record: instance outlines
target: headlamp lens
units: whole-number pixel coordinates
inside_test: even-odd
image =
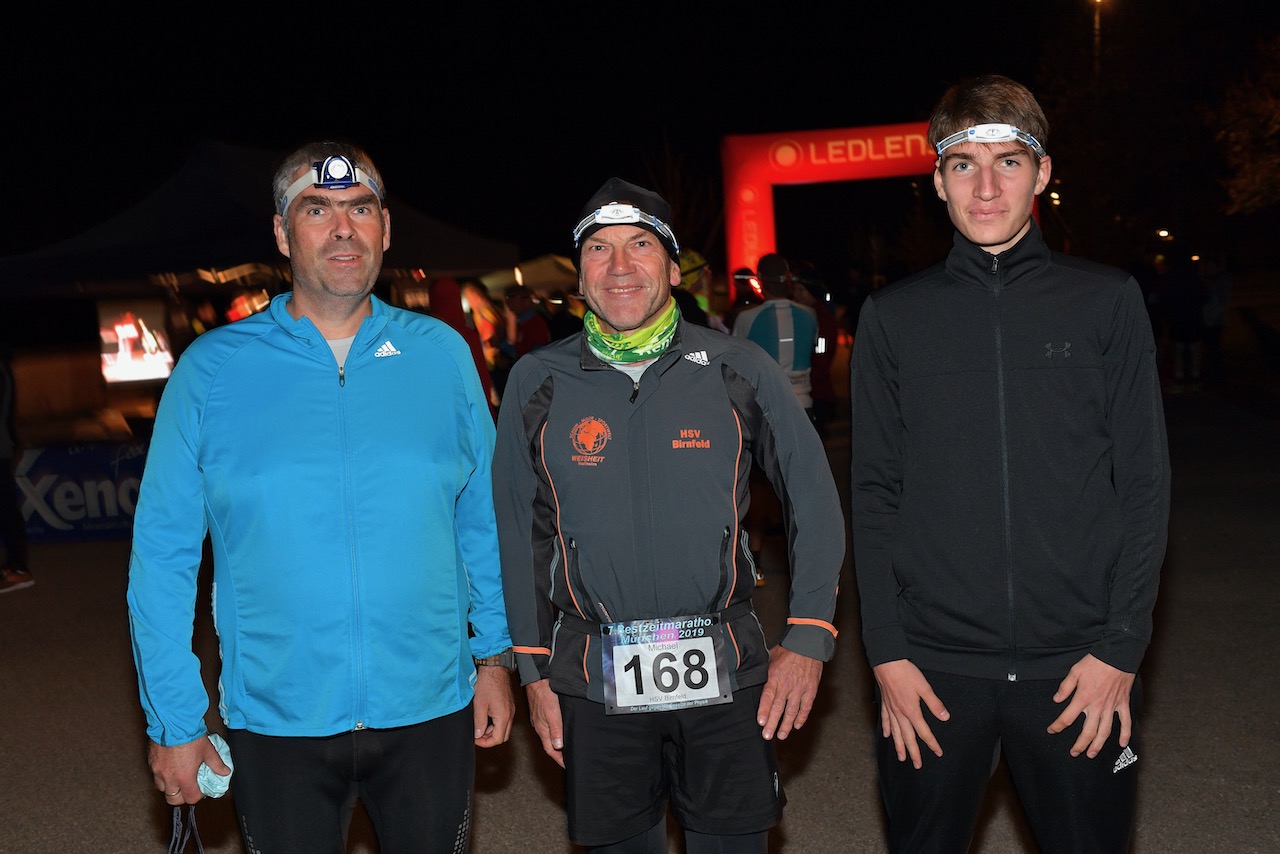
[[[358,183],[358,179],[354,177],[355,168],[347,157],[339,155],[334,155],[321,162],[314,163],[317,174],[316,187],[326,189],[346,189]]]

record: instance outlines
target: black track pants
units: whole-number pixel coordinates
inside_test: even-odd
[[[881,788],[888,819],[889,851],[913,854],[967,851],[992,772],[1003,752],[1019,799],[1043,854],[1120,854],[1128,850],[1134,812],[1140,740],[1141,680],[1135,680],[1130,702],[1133,725],[1128,748],[1119,748],[1119,718],[1115,718],[1108,742],[1096,758],[1072,757],[1069,752],[1085,723],[1083,714],[1066,731],[1052,736],[1045,730],[1067,705],[1052,702],[1059,680],[1015,682],[966,678],[926,670],[925,676],[950,713],[950,721],[940,722],[924,711],[944,753],[939,758],[921,744],[923,767],[916,771],[909,760],[898,762],[892,738],[881,738],[877,719],[877,756]]]

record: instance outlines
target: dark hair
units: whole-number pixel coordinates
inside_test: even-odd
[[[928,137],[931,146],[936,147],[937,143],[951,135],[975,125],[990,123],[1008,123],[1029,134],[1047,149],[1048,122],[1042,109],[1033,95],[1025,86],[1005,76],[990,74],[970,78],[949,87],[936,104],[929,120]]]

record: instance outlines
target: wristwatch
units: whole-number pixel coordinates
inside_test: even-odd
[[[481,666],[502,667],[512,673],[516,668],[515,656],[513,648],[509,647],[489,657],[481,658],[473,658],[474,663],[477,667]]]

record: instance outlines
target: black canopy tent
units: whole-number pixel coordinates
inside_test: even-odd
[[[124,308],[140,312],[156,305],[162,320],[146,320],[153,330],[168,326],[164,350],[178,355],[195,334],[193,322],[202,303],[220,302],[223,319],[234,319],[227,307],[241,300],[255,309],[266,303],[262,297],[290,288],[288,263],[276,246],[272,230],[271,179],[279,154],[206,140],[199,143],[181,169],[140,202],[74,237],[22,255],[0,258],[0,347],[15,353],[14,370],[20,374],[17,416],[26,442],[119,439],[154,414],[157,382],[110,383],[102,366],[111,347],[105,336],[121,333],[103,315]],[[392,195],[386,199],[392,218],[392,244],[385,256],[378,293],[394,301],[435,277],[476,277],[518,264],[517,245],[469,233],[416,211]]]
[[[181,287],[185,284],[217,283],[287,270],[286,261],[276,247],[270,225],[272,217],[270,183],[278,153],[206,140],[197,145],[188,161],[165,183],[143,201],[79,235],[23,255],[0,258],[0,297],[41,297],[129,292],[156,286]],[[402,203],[392,193],[386,201],[392,216],[392,245],[384,259],[383,278],[395,278],[420,270],[428,277],[442,276],[475,277],[518,264],[517,244],[476,235],[432,218]]]

